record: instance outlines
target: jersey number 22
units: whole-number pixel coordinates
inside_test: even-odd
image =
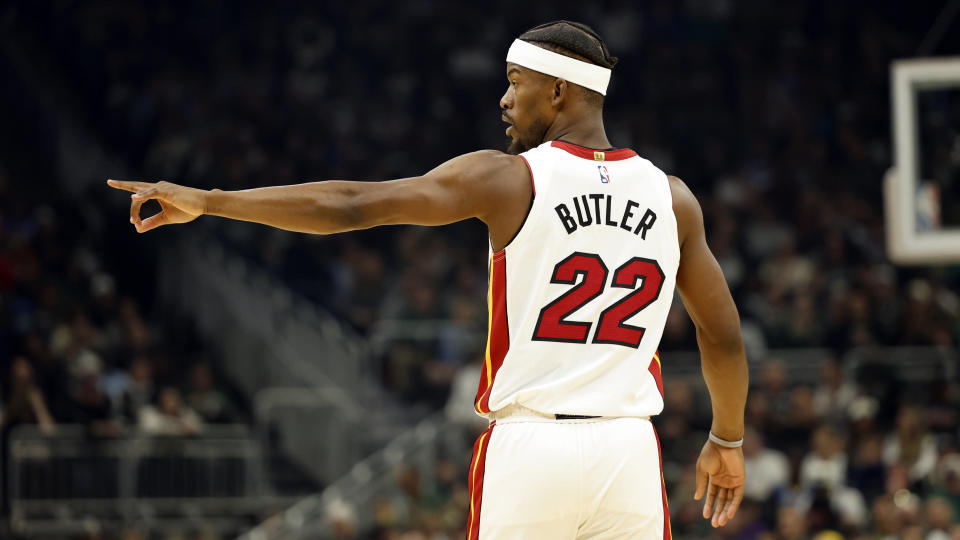
[[[576,285],[548,304],[541,310],[532,339],[536,341],[549,341],[587,344],[592,323],[566,320],[570,315],[601,294],[606,284],[608,269],[598,254],[575,252],[556,264],[550,283]],[[633,257],[618,268],[614,273],[611,287],[631,289],[631,293],[603,310],[592,339],[593,343],[617,344],[637,349],[646,330],[641,327],[625,324],[625,320],[635,315],[655,301],[659,296],[664,278],[663,271],[655,260],[638,257]],[[642,278],[642,284],[637,289],[637,282]],[[581,274],[583,278],[578,285],[577,280]]]

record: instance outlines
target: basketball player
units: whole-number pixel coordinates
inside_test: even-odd
[[[115,188],[132,191],[131,220],[138,232],[190,221],[204,214],[260,223],[296,232],[327,234],[394,224],[442,225],[477,217],[489,227],[489,340],[474,408],[490,420],[490,427],[477,439],[469,472],[471,494],[468,539],[671,538],[658,441],[650,419],[664,408],[658,344],[676,287],[696,327],[703,373],[712,401],[713,423],[696,465],[696,500],[706,496],[703,514],[715,527],[725,525],[735,514],[742,497],[744,480],[743,441],[747,372],[738,314],[720,269],[706,243],[701,208],[681,179],[667,175],[628,148],[612,148],[601,121],[603,100],[614,63],[603,40],[586,25],[559,20],[524,32],[509,48],[505,73],[510,84],[500,102],[510,141],[508,153],[486,150],[459,156],[418,177],[381,182],[329,181],[235,191],[201,190],[168,183],[108,181]],[[163,211],[141,221],[140,206],[148,199],[157,199]]]

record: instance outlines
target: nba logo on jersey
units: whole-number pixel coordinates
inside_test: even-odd
[[[609,183],[610,180],[609,173],[606,166],[602,165],[598,165],[598,171],[600,175],[600,179],[602,183]]]

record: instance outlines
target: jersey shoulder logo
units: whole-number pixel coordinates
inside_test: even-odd
[[[610,179],[610,176],[606,166],[602,165],[597,166],[600,177],[601,183],[609,183]]]

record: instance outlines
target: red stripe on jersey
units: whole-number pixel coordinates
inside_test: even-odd
[[[591,160],[604,161],[613,161],[622,160],[637,156],[637,153],[633,150],[628,148],[611,150],[597,150],[588,148],[563,141],[556,140],[551,142],[551,146],[562,149],[578,157]]]
[[[660,471],[662,494],[663,514],[664,518],[663,539],[666,540],[672,540],[672,534],[666,488],[663,475],[662,452],[659,437],[655,428],[652,425],[657,443],[658,451],[658,457],[660,465]]]
[[[490,413],[489,404],[490,393],[497,373],[501,366],[509,348],[509,342],[506,297],[506,255],[503,250],[492,255],[489,281],[488,304],[489,313],[488,322],[489,326],[485,360],[482,370],[475,406],[476,410],[481,413]]]
[[[530,174],[532,194],[534,197],[536,194],[536,190],[533,171],[528,161],[524,156],[520,155],[521,158],[525,163],[527,167]]]
[[[470,504],[467,528],[467,540],[474,540],[479,538],[480,517],[486,454],[493,428],[496,423],[491,423],[487,430],[483,432],[474,444],[473,457],[471,461],[469,481]]]
[[[659,351],[657,351],[650,363],[648,369],[654,378],[658,389],[663,399],[664,395],[662,377],[661,362],[659,354]]]

